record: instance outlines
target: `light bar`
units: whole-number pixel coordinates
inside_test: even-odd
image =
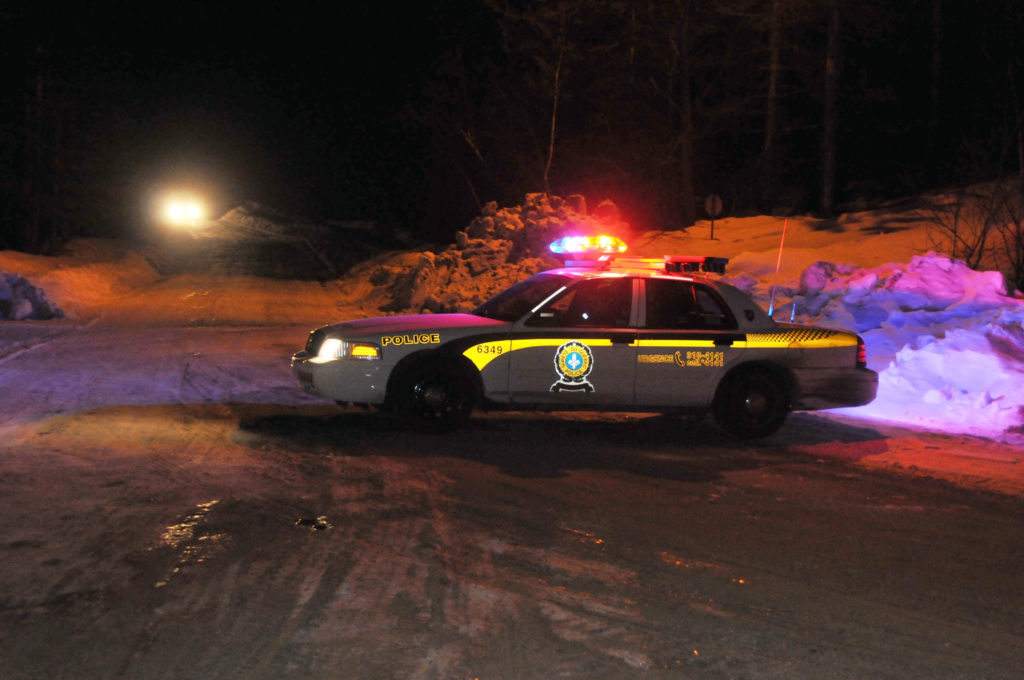
[[[627,246],[621,239],[612,236],[603,235],[599,236],[566,236],[551,243],[548,248],[552,253],[563,255],[596,254],[616,254],[626,252]]]
[[[665,268],[667,272],[681,273],[686,272],[701,272],[723,274],[730,258],[703,256],[665,256]]]
[[[665,256],[661,258],[653,258],[626,256],[621,254],[626,246],[620,240],[613,237],[566,237],[554,242],[549,246],[552,252],[561,254],[566,265],[572,267],[585,267],[603,270],[636,270],[659,271],[677,274],[695,273],[716,274],[724,274],[729,258],[706,256]],[[617,246],[599,243],[596,239],[610,239],[623,249],[622,251],[605,251],[601,248]],[[597,241],[598,244],[587,252],[574,249]],[[578,260],[568,259],[577,254],[583,257]],[[574,250],[565,250],[566,246]],[[593,257],[586,257],[592,253]]]

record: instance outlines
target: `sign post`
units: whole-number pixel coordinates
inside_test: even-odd
[[[706,198],[704,206],[706,211],[710,218],[711,229],[710,234],[710,239],[714,241],[714,220],[722,211],[723,205],[722,200],[717,194],[711,194]]]

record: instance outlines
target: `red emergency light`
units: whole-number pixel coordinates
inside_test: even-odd
[[[626,252],[627,246],[621,239],[611,236],[602,235],[598,236],[568,236],[560,238],[549,245],[549,250],[553,253],[559,255],[617,254]]]

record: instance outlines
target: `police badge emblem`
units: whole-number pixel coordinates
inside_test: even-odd
[[[578,341],[573,340],[565,343],[558,347],[554,359],[555,370],[561,379],[549,387],[551,392],[574,391],[594,392],[594,386],[586,379],[593,367],[593,355],[589,347]]]

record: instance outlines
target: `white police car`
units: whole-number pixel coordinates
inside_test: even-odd
[[[303,389],[341,402],[384,406],[438,429],[454,428],[475,408],[658,411],[709,410],[722,429],[743,437],[762,437],[777,431],[791,410],[807,410],[866,404],[876,396],[877,374],[866,368],[864,343],[857,335],[839,330],[776,323],[745,294],[709,275],[723,272],[726,259],[705,257],[627,258],[620,253],[624,246],[595,241],[581,244],[610,254],[540,273],[510,287],[469,314],[408,315],[355,320],[313,330],[304,349],[292,357],[292,370]]]

